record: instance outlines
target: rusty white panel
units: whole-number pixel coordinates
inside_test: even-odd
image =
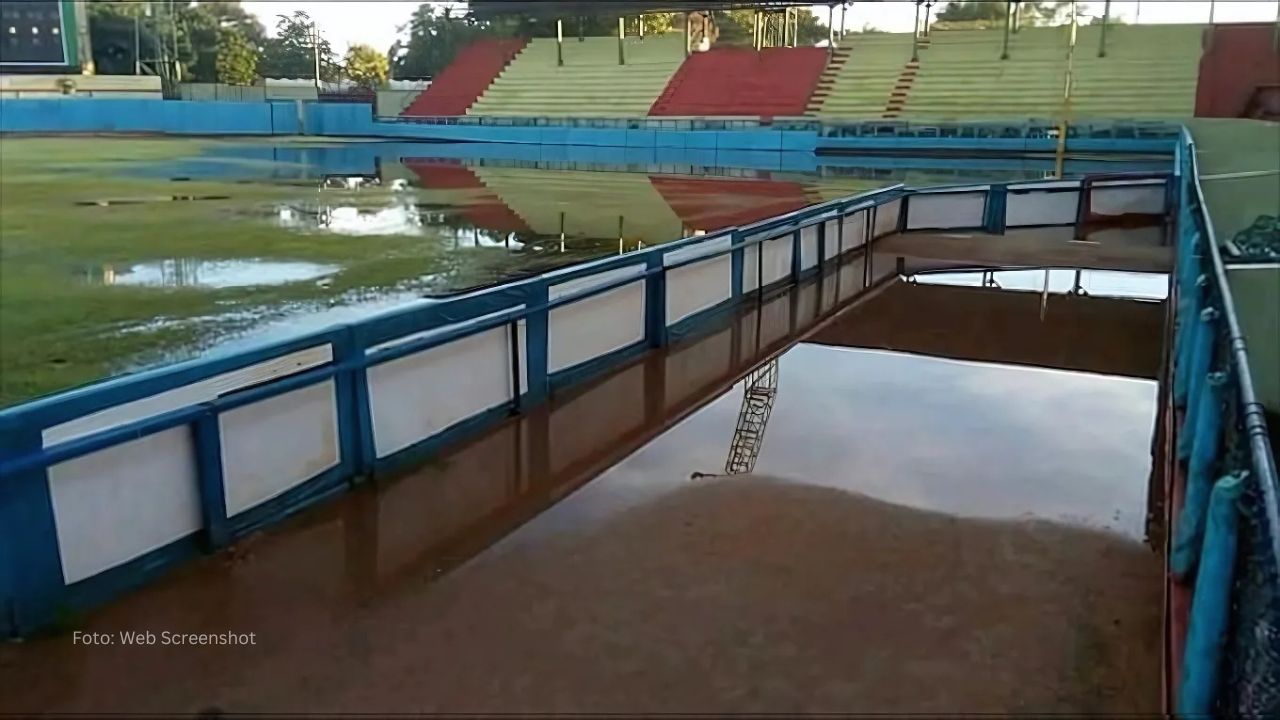
[[[898,231],[898,220],[902,202],[900,198],[877,206],[874,210],[874,219],[873,238],[879,238]]]
[[[1165,207],[1165,187],[1163,183],[1123,187],[1105,186],[1098,185],[1091,188],[1091,212],[1096,215],[1120,215],[1129,213],[1146,214],[1163,214]]]
[[[856,212],[845,217],[843,221],[843,233],[840,251],[842,254],[861,247],[866,244],[866,214],[872,211],[868,209]]]
[[[1075,223],[1079,193],[1079,191],[1037,192],[1018,194],[1010,192],[1006,199],[1006,227],[1014,227],[1036,225],[1066,225]]]
[[[819,248],[818,237],[820,224],[815,224],[801,229],[801,270],[807,270],[816,266],[819,262],[818,253]]]
[[[715,258],[666,271],[666,324],[669,326],[700,311],[716,306],[732,297],[732,256],[727,254]]]
[[[941,229],[972,228],[982,226],[987,193],[983,192],[954,192],[919,194],[911,196],[908,205],[907,229]]]
[[[641,279],[623,286],[553,309],[549,317],[548,372],[556,372],[606,354],[635,344],[645,339],[645,309],[646,283]]]
[[[340,459],[338,432],[339,423],[334,382],[330,380],[272,397],[222,413],[218,417],[221,432],[226,514],[230,517],[262,503],[337,465]]]
[[[458,339],[443,345],[372,366],[367,371],[375,445],[378,456],[383,457],[432,436],[461,421],[511,400],[515,394],[512,360],[513,347],[508,326],[503,326]]]
[[[840,238],[839,233],[842,220],[834,219],[826,222],[825,225],[824,262],[837,256],[840,251]]]

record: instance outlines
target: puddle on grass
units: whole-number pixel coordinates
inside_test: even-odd
[[[188,287],[216,289],[278,285],[325,278],[341,270],[341,266],[298,261],[281,261],[258,259],[210,260],[187,258],[178,258],[132,265],[121,269],[106,264],[97,272],[87,272],[87,280],[95,284],[152,287]]]

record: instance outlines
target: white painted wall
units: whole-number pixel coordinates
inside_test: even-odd
[[[1079,191],[1065,191],[1067,192],[1017,194],[1010,192],[1006,199],[1006,218],[1005,223],[1007,227],[1015,227],[1033,225],[1059,225],[1074,224],[1076,217]]]
[[[65,583],[69,584],[93,576],[202,529],[202,521],[193,436],[190,427],[180,426],[54,465],[48,469],[48,481]]]
[[[383,457],[430,437],[463,420],[509,401],[514,397],[511,355],[513,351],[509,327],[504,325],[427,350],[373,366],[367,371],[376,454]],[[520,344],[526,343],[522,333]]]
[[[646,289],[644,280],[638,280],[612,290],[551,310],[549,323],[548,370],[554,373],[645,340],[645,305]]]
[[[941,229],[978,227],[982,225],[986,196],[985,191],[975,191],[914,195],[908,202],[907,229],[937,228]]]
[[[666,271],[666,325],[671,325],[702,310],[710,308],[732,297],[732,261],[730,253],[711,259]],[[667,267],[692,259],[728,249],[732,241],[729,236],[697,244],[664,255],[664,262]]]
[[[262,503],[339,464],[340,453],[335,383],[329,380],[234,409],[219,415],[225,488],[226,515],[231,517]]]

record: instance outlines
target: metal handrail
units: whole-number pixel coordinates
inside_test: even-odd
[[[1187,152],[1189,178],[1195,193],[1201,225],[1205,235],[1215,283],[1219,289],[1222,314],[1227,324],[1229,353],[1235,366],[1245,432],[1248,438],[1253,467],[1259,484],[1273,562],[1280,568],[1280,501],[1277,497],[1280,486],[1265,419],[1265,411],[1255,392],[1248,361],[1246,339],[1240,327],[1218,242],[1208,212],[1200,180],[1194,140],[1184,128],[1183,142]]]

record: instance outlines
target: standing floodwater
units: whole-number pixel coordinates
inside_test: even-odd
[[[613,158],[599,148],[579,159],[571,148],[544,162],[527,146],[346,142],[91,138],[6,138],[0,149],[1,235],[0,292],[0,407],[109,376],[284,338],[405,304],[760,219],[832,198],[902,181],[923,185],[968,181],[1005,181],[1041,176],[1051,164],[1036,160],[906,160],[817,158],[796,153],[721,153],[719,167],[676,163],[672,153],[618,147]],[[1089,171],[1100,163],[1073,165],[1074,172]]]
[[[445,451],[419,470],[357,491],[119,601],[76,624],[82,630],[258,631],[255,648],[73,647],[61,636],[0,649],[0,694],[14,710],[146,712],[175,710],[373,712],[413,707],[423,712],[879,712],[1128,715],[1159,712],[1161,560],[1141,541],[1165,304],[1141,292],[1167,277],[1090,275],[1098,295],[974,286],[967,276],[888,279],[869,288],[857,262],[742,309],[703,334],[663,349]],[[718,478],[741,422],[742,376],[780,354],[771,411],[749,474]],[[954,312],[990,321],[984,331],[953,332]]]

